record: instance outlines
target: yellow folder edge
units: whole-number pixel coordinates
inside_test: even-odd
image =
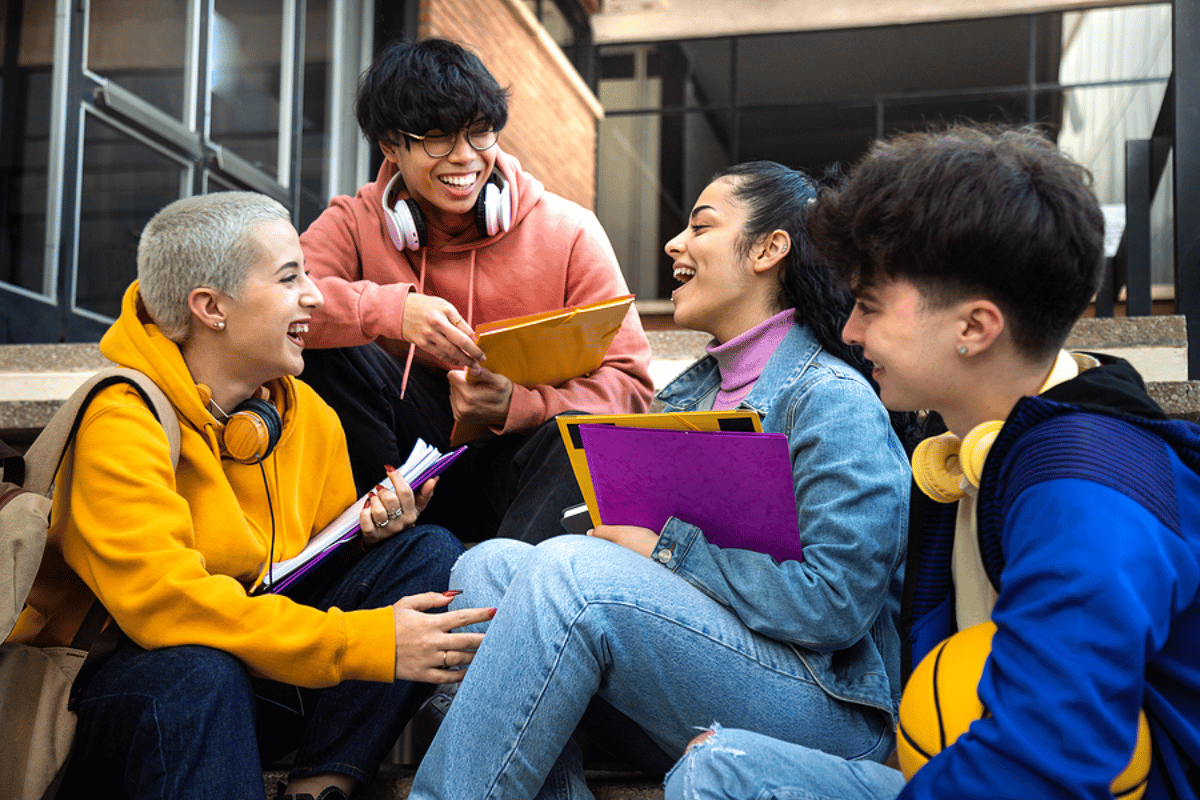
[[[577,428],[586,424],[604,424],[626,427],[657,429],[710,431],[730,430],[762,432],[761,421],[757,412],[747,409],[714,411],[672,412],[614,415],[561,415],[556,418],[573,471],[587,506],[593,526],[602,524],[597,507],[595,492],[588,467],[585,453]]]

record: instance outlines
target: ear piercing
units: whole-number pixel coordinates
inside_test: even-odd
[[[223,321],[217,321],[213,326],[216,331],[223,331],[227,324]]]
[[[964,345],[960,345],[959,349],[958,347],[958,352],[962,355],[967,355],[968,351],[968,347]]]

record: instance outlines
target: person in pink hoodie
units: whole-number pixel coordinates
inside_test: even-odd
[[[351,196],[337,196],[301,237],[307,264],[325,299],[306,337],[305,379],[336,409],[346,430],[356,483],[365,489],[378,482],[388,464],[401,463],[417,437],[445,450],[455,421],[486,425],[491,434],[478,441],[443,476],[422,521],[439,521],[468,542],[499,535],[536,542],[562,532],[561,511],[583,500],[573,479],[553,416],[563,412],[628,413],[645,412],[651,398],[650,349],[636,311],[631,309],[599,369],[557,385],[520,386],[489,370],[473,334],[478,324],[603,300],[629,293],[610,243],[593,212],[550,192],[498,144],[507,116],[508,95],[475,55],[448,39],[427,39],[415,44],[401,40],[385,48],[360,80],[355,113],[365,137],[379,145],[385,159],[376,179]]]

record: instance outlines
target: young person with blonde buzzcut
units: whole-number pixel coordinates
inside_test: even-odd
[[[448,572],[463,547],[446,529],[416,523],[434,488],[430,482],[414,491],[394,472],[357,512],[363,535],[356,562],[310,586],[303,597],[251,593],[274,563],[298,554],[311,537],[357,500],[342,431],[334,412],[294,376],[303,368],[304,335],[322,296],[307,274],[299,241],[285,208],[263,195],[230,191],[174,201],[149,221],[138,244],[138,278],[124,295],[121,314],[100,342],[101,353],[118,365],[142,371],[167,395],[178,418],[180,451],[174,468],[163,426],[134,387],[121,383],[103,388],[88,407],[56,481],[49,558],[61,568],[44,570],[31,597],[42,597],[19,620],[12,638],[41,645],[66,643],[96,600],[123,635],[81,692],[74,752],[59,796],[263,798],[263,765],[296,750],[286,797],[337,800],[368,781],[433,683],[459,681],[481,637],[454,629],[489,617],[488,608],[439,613],[453,597],[445,591]],[[250,413],[274,432],[248,449],[229,431]]]

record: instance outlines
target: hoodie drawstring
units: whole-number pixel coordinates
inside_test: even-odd
[[[474,289],[476,270],[476,248],[471,248],[470,255],[467,313],[466,320],[469,327],[473,328]],[[400,399],[404,398],[408,379],[415,354],[416,346],[413,342],[409,342],[409,348],[402,377]],[[418,285],[418,293],[424,294],[424,282],[426,271],[426,249],[422,247],[421,252]]]
[[[407,355],[401,383],[400,399],[404,398],[406,388],[408,379],[415,354],[416,346],[414,342],[409,342],[409,350]],[[426,248],[422,247],[420,251],[420,264],[418,286],[418,293],[423,294],[424,281],[426,270]]]

